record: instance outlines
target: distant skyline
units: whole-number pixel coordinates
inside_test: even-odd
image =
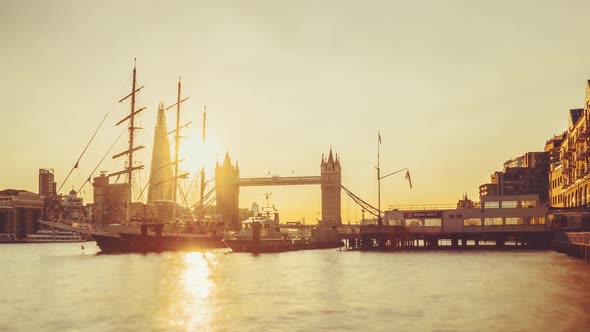
[[[409,189],[402,173],[382,181],[382,208],[394,204],[454,203],[465,193],[477,200],[478,186],[489,181],[489,175],[507,160],[530,151],[542,151],[546,140],[567,129],[569,109],[582,107],[590,68],[587,20],[589,1],[425,1],[413,2],[391,1],[123,1],[75,1],[25,2],[3,0],[0,24],[0,97],[2,101],[0,187],[37,191],[38,168],[54,168],[59,187],[105,114],[109,113],[106,123],[62,192],[79,187],[123,128],[113,126],[124,117],[129,105],[116,102],[130,91],[133,59],[137,57],[138,83],[145,86],[137,105],[148,107],[140,119],[139,142],[149,147],[137,156],[146,166],[141,185],[147,180],[158,103],[174,104],[178,76],[182,77],[184,95],[190,97],[183,109],[183,122],[192,121],[180,152],[188,158],[181,167],[193,174],[204,163],[210,177],[217,157],[221,163],[226,152],[239,164],[242,177],[277,175],[319,175],[321,156],[331,149],[341,157],[343,185],[365,200],[377,205],[376,160],[378,131],[382,132],[381,161],[383,173],[410,167],[413,189]],[[281,210],[283,220],[315,220],[320,209],[320,186],[294,187],[242,188],[240,206],[249,208],[254,201],[263,206],[265,192],[272,192],[272,202]],[[355,221],[361,218],[360,208],[343,195],[342,221]],[[207,105],[207,147],[200,146],[202,110]],[[117,171],[122,167],[122,161],[107,158],[99,170]],[[124,150],[125,138],[121,140],[111,154]],[[169,128],[175,120],[172,110],[166,115]],[[86,185],[84,199],[91,198],[91,187]]]

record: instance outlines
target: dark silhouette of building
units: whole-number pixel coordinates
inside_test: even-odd
[[[328,226],[342,225],[341,212],[341,167],[338,155],[334,158],[331,148],[327,160],[322,154],[321,167],[322,216],[321,225]]]
[[[231,228],[238,229],[242,226],[240,224],[239,211],[239,169],[237,161],[235,167],[231,164],[231,160],[227,151],[225,157],[223,164],[220,166],[218,162],[216,163],[215,172],[216,211]]]
[[[56,193],[56,183],[54,180],[54,169],[39,169],[39,195],[43,197],[53,197]]]
[[[479,186],[480,196],[493,196],[538,194],[541,204],[548,203],[549,191],[548,175],[549,167],[549,152],[529,152],[521,156],[516,157],[504,163],[504,169],[493,173],[490,177],[491,182]]]
[[[43,199],[35,193],[24,190],[7,189],[0,191],[0,233],[14,234],[17,239],[25,238],[27,234],[32,234],[42,227],[35,221],[41,218],[44,206]]]

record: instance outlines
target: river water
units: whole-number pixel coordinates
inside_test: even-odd
[[[504,252],[490,251],[381,253],[371,252],[348,252],[331,249],[256,255],[217,250],[205,252],[174,252],[159,254],[98,255],[95,243],[87,243],[83,252],[78,244],[13,244],[0,246],[0,331],[371,331],[590,331],[590,264],[550,251],[522,251]]]

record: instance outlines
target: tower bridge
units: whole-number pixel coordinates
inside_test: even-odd
[[[321,184],[321,176],[304,176],[292,177],[270,176],[272,177],[254,178],[239,178],[239,186],[242,187],[263,186],[286,185],[314,185]]]
[[[232,165],[231,160],[227,152],[222,165],[217,164],[215,170],[215,179],[216,205],[217,213],[236,228],[240,227],[239,212],[239,188],[244,187],[306,185],[321,185],[321,191],[322,211],[320,224],[327,226],[334,226],[341,225],[341,169],[340,160],[337,154],[334,156],[331,148],[328,157],[322,156],[320,166],[320,176],[303,176],[283,177],[275,175],[268,177],[240,178],[238,163]]]

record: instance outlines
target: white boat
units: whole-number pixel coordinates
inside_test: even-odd
[[[80,242],[83,240],[80,234],[76,232],[65,231],[51,230],[41,230],[34,234],[27,234],[25,241],[29,243],[50,243],[57,242],[55,243],[74,242]]]
[[[304,234],[303,229],[285,227],[281,228],[278,212],[275,208],[268,205],[268,193],[267,195],[267,206],[263,208],[261,213],[242,222],[242,228],[239,233],[230,234],[222,241],[234,252],[268,253],[311,249],[334,248],[339,247],[339,242],[325,242],[313,241],[311,234]]]

